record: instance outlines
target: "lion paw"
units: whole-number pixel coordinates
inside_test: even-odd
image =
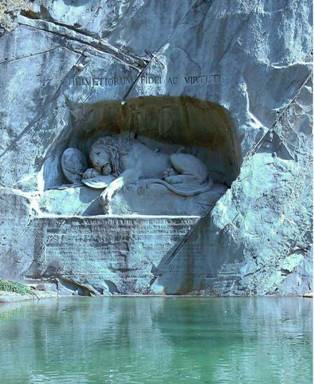
[[[170,167],[170,168],[165,169],[165,171],[163,173],[162,178],[165,179],[168,177],[173,176],[177,174],[175,170],[174,169]]]
[[[112,198],[112,194],[105,191],[100,196],[100,203],[104,211],[104,213],[109,213],[109,205]]]

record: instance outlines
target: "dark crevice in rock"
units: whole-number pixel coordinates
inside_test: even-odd
[[[122,101],[125,101],[135,86],[148,68],[150,64],[153,59],[153,56],[150,61],[148,61],[141,71],[138,74],[133,83],[132,83],[122,99]]]
[[[120,292],[117,287],[113,282],[109,280],[105,280],[105,282],[108,287],[110,293],[113,294],[119,294]]]
[[[76,291],[80,296],[96,296],[100,295],[100,292],[91,285],[87,283],[84,283],[72,278],[73,277],[68,277],[63,275],[59,275],[55,277],[58,283],[63,285],[68,289],[72,291]],[[55,276],[51,276],[52,280]]]
[[[303,88],[308,82],[312,77],[312,72],[311,72],[302,83],[303,84],[299,87],[294,96],[285,107],[278,115],[278,116],[275,121],[272,125],[263,135],[246,155],[245,158],[248,158],[254,155],[261,147],[271,132],[275,132],[276,127],[279,122],[283,119],[286,113],[297,98],[300,94],[300,93]]]
[[[25,56],[17,57],[16,57],[12,59],[8,60],[6,59],[0,62],[0,64],[7,64],[12,62],[16,62],[16,61],[25,59],[31,57],[37,56],[38,55],[45,54],[60,48],[64,48],[60,45],[58,46],[57,46],[47,50],[34,53]]]
[[[118,272],[125,273],[135,271],[139,268],[118,267],[117,268],[113,267],[108,267],[109,270],[113,272]]]
[[[208,8],[208,9],[212,6],[215,1],[216,0],[196,0],[194,4],[192,6],[193,9],[197,9],[203,6],[207,6]]]
[[[77,24],[71,25],[56,21],[50,14],[47,8],[42,5],[40,5],[40,12],[37,13],[31,10],[22,10],[19,14],[30,19],[44,21],[50,22],[58,26],[63,27],[64,27],[78,33],[95,38],[98,36],[94,33],[90,33],[87,31],[82,31],[79,27],[78,29]]]
[[[148,59],[146,58],[141,58],[134,55],[126,54],[122,50],[110,45],[102,40],[94,38],[84,32],[69,27],[61,24],[54,21],[47,21],[39,19],[34,19],[30,18],[20,15],[18,19],[19,24],[24,25],[48,32],[60,36],[69,40],[77,42],[83,45],[98,51],[102,53],[108,54],[114,57],[125,64],[130,66],[138,70],[143,68],[147,65]]]
[[[41,19],[40,14],[37,13],[30,9],[26,9],[24,10],[22,9],[20,13],[20,15],[24,16],[31,19]]]
[[[289,275],[292,271],[282,268],[280,269],[281,275],[285,276]]]

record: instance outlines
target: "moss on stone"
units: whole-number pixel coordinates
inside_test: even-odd
[[[16,25],[15,20],[17,16],[21,11],[21,10],[26,11],[31,7],[31,2],[28,0],[2,0],[0,3],[0,26],[2,26],[5,30],[10,31],[14,29],[15,23]]]
[[[23,295],[30,294],[34,293],[32,291],[32,289],[21,283],[16,282],[8,280],[0,279],[0,291],[11,292],[17,293]]]

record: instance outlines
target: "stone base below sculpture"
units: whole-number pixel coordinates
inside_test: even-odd
[[[165,186],[157,184],[152,184],[145,188],[137,187],[139,186],[133,184],[126,187],[126,189],[115,196],[111,202],[110,207],[110,213],[119,215],[120,214],[135,214],[166,215],[196,215],[201,216],[205,215],[208,210],[226,191],[226,186],[219,184],[215,184],[210,191],[202,193],[192,197],[184,197],[170,192]]]
[[[160,263],[166,264],[171,262],[171,253],[176,250],[176,245],[184,239],[198,221],[200,217],[153,217],[109,217],[99,216],[97,217],[80,217],[38,218],[34,221],[36,233],[33,262],[27,273],[28,278],[55,278],[72,279],[79,282],[90,284],[100,292],[105,293],[136,294],[140,293],[145,294],[151,293],[150,288],[157,276]],[[183,262],[182,267],[178,272],[178,276],[186,270]]]
[[[61,188],[51,189],[44,191],[39,200],[39,208],[42,214],[49,215],[53,214],[57,215],[80,216],[84,216],[99,215],[103,213],[99,203],[99,197],[102,191],[103,190],[94,190],[82,185],[75,186],[71,185],[68,185]]]
[[[156,184],[151,184],[144,188],[134,184],[130,184],[114,196],[110,204],[109,210],[110,214],[119,215],[190,215],[203,216],[211,205],[215,203],[226,191],[226,186],[219,184],[215,184],[210,191],[202,193],[193,197],[183,197],[174,194],[162,185]],[[84,186],[71,186],[60,189],[53,189],[45,191],[42,196],[39,203],[40,210],[44,213],[48,214],[65,215],[97,215],[104,214],[99,202],[99,196],[103,190],[93,190]]]

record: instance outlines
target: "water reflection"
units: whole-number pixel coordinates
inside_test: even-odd
[[[221,298],[217,299],[189,298],[76,298],[36,304],[24,304],[8,309],[8,305],[0,307],[0,367],[2,384],[31,383],[112,383],[116,384],[137,383],[242,383],[265,383],[304,384],[311,383],[311,300],[284,298]]]

